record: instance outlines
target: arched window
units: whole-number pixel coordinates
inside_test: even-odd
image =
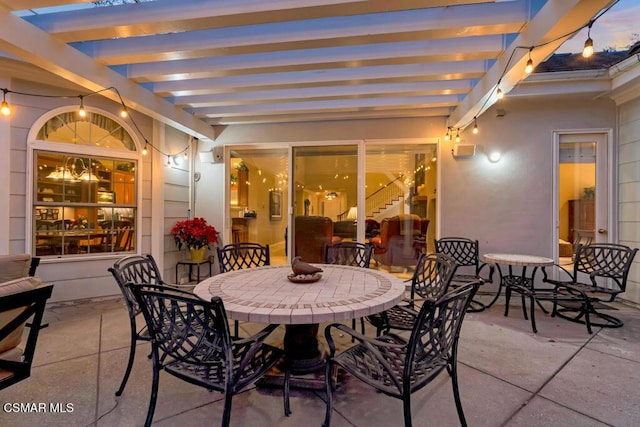
[[[86,117],[80,117],[75,109],[52,113],[41,126],[34,127],[30,143],[33,161],[32,230],[32,252],[35,256],[60,258],[136,252],[138,159],[138,154],[132,134],[123,123],[103,112],[88,110]]]

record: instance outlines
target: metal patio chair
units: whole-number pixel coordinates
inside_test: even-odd
[[[206,301],[190,293],[162,285],[128,284],[128,290],[132,292],[142,310],[151,337],[153,368],[153,379],[150,401],[145,426],[151,426],[157,399],[160,370],[192,384],[224,393],[225,399],[222,426],[228,426],[230,421],[232,398],[265,375],[285,355],[283,350],[264,343],[265,339],[279,326],[271,324],[250,338],[232,340],[229,331],[229,326],[223,302],[218,296]],[[289,406],[288,385],[288,370],[285,374],[284,408],[285,416],[290,414]]]
[[[325,336],[331,352],[327,360],[325,384],[327,396],[324,427],[329,427],[332,413],[333,397],[332,370],[337,366],[359,380],[387,395],[403,401],[404,417],[404,426],[412,426],[411,407],[411,395],[433,381],[442,371],[447,370],[451,376],[454,398],[461,426],[467,426],[459,393],[457,374],[457,349],[461,326],[470,301],[480,282],[472,282],[458,288],[443,296],[436,301],[430,300],[425,301],[416,317],[408,340],[393,333],[373,338],[367,337],[340,323],[329,324],[325,329]],[[356,345],[336,355],[336,345],[331,334],[334,328],[340,333],[349,334],[357,340]]]

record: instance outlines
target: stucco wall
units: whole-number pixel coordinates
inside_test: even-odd
[[[463,143],[476,143],[480,154],[468,159],[454,159],[447,151],[446,144],[442,147],[441,172],[441,189],[439,193],[439,201],[443,214],[441,220],[441,235],[459,235],[479,239],[481,252],[514,252],[551,256],[553,249],[552,235],[553,227],[553,131],[567,130],[612,129],[615,125],[615,107],[612,101],[583,99],[571,100],[561,98],[544,100],[506,97],[499,105],[492,107],[478,119],[479,133],[473,136],[470,131],[463,134]],[[502,159],[496,163],[489,162],[486,154],[493,150],[502,151]],[[504,110],[505,116],[497,117],[496,109]]]

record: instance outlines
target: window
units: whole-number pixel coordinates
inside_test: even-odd
[[[74,257],[95,254],[136,252],[137,184],[137,161],[135,145],[128,131],[115,120],[92,111],[84,118],[80,118],[73,112],[64,112],[48,120],[38,131],[33,157],[33,183],[32,212],[33,224],[32,253],[41,257]],[[123,157],[113,157],[104,154],[118,154]]]

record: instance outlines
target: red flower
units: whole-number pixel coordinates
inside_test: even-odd
[[[171,234],[173,234],[179,251],[184,245],[190,248],[200,249],[200,248],[209,246],[209,244],[218,242],[218,233],[214,227],[208,224],[204,218],[195,217],[195,218],[188,220],[178,221],[171,230]]]

